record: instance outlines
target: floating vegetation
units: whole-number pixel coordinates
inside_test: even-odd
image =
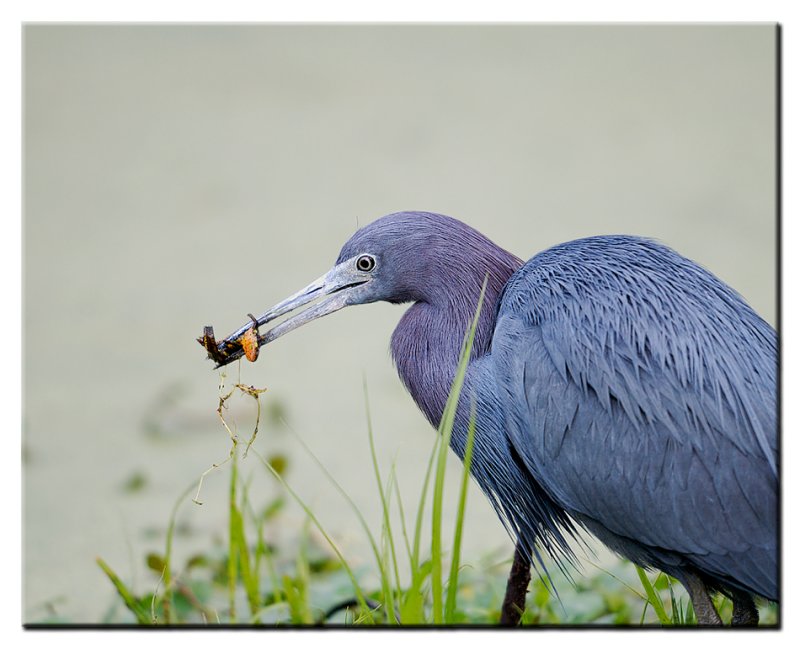
[[[146,475],[140,471],[135,471],[124,480],[121,487],[124,492],[131,494],[143,491],[148,482]]]

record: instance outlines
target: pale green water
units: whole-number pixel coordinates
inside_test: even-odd
[[[382,27],[30,27],[25,30],[24,413],[24,620],[42,619],[44,602],[55,600],[57,613],[73,621],[98,622],[111,599],[111,587],[92,561],[100,554],[123,575],[144,584],[143,552],[163,546],[143,530],[164,525],[175,499],[207,466],[227,455],[228,441],[215,416],[218,378],[193,338],[209,323],[222,335],[324,272],[354,228],[392,210],[425,209],[460,217],[524,259],[553,243],[597,233],[633,233],[656,237],[703,264],[738,290],[770,323],[775,321],[774,33],[769,27]],[[414,502],[433,435],[398,381],[388,357],[388,338],[403,308],[382,304],[341,312],[287,336],[241,370],[243,381],[271,389],[266,396],[284,402],[291,423],[378,528],[379,514],[367,446],[361,376],[367,377],[381,462],[387,470],[393,458],[409,503]],[[357,561],[365,540],[335,494],[287,434],[267,427],[260,432],[258,449],[285,448],[293,453],[289,478]],[[224,527],[227,474],[208,477],[201,506],[182,509],[197,534],[177,546],[179,556],[208,545],[210,532]],[[477,489],[469,502],[464,560],[511,543]],[[144,433],[147,413],[176,384],[186,393],[161,420],[164,436],[155,442]],[[144,492],[126,496],[120,485],[136,471],[149,479]],[[239,401],[242,425],[250,426],[246,401]],[[275,491],[263,478],[264,499]]]

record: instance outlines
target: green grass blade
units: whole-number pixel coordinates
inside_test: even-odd
[[[443,623],[442,593],[443,586],[442,579],[442,550],[441,541],[442,507],[446,454],[451,428],[447,427],[443,430],[442,442],[439,448],[434,479],[434,492],[432,509],[431,578],[431,584],[433,600],[433,623],[438,624]]]
[[[630,585],[624,580],[607,569],[588,559],[585,559],[587,563],[610,577],[616,581],[627,590],[638,598],[646,602],[648,601],[647,597]]]
[[[411,584],[404,592],[400,587],[400,612],[399,617],[402,623],[409,625],[421,625],[426,623],[424,611],[425,595],[423,588],[426,579],[430,573],[430,561],[421,566],[416,562],[409,540],[399,483],[395,473],[395,467],[393,463],[392,467],[393,487],[397,500],[401,522],[402,532],[407,553],[409,557],[411,572]],[[431,463],[429,463],[428,475],[429,477]],[[424,506],[424,498],[420,506]]]
[[[419,565],[416,571],[412,572],[412,582],[409,588],[405,592],[401,604],[400,617],[404,624],[413,625],[422,625],[428,622],[425,615],[425,605],[426,593],[425,582],[430,577],[431,569],[431,561],[426,561]]]
[[[386,495],[386,491],[383,486],[379,466],[376,455],[366,379],[364,379],[363,384],[367,423],[369,444],[371,459],[382,506],[383,527],[389,550],[387,558],[392,562],[396,585],[399,591],[400,581],[393,535],[391,527],[389,505]],[[395,608],[393,589],[388,577],[385,573],[387,569],[382,569],[382,583],[386,606],[387,615],[391,623],[396,623]]]
[[[264,525],[269,515],[269,511],[261,515],[258,515],[248,501],[247,510],[252,521],[256,528],[257,537],[256,542],[254,571],[256,572],[256,579],[258,584],[258,576],[262,559],[265,561],[271,585],[275,603],[281,603],[282,599],[281,586],[277,574],[271,552],[264,538]],[[254,614],[250,618],[256,618],[258,614]],[[258,592],[261,586],[257,584]],[[259,610],[264,611],[259,605]]]
[[[393,478],[394,491],[396,498],[401,524],[401,531],[409,561],[413,566],[412,556],[413,556],[406,523],[405,512],[402,500],[399,484],[396,473],[394,462],[391,468],[391,474]]]
[[[307,557],[308,537],[308,518],[304,526],[301,538],[300,549],[297,553],[296,560],[296,569],[297,575],[294,581],[297,592],[297,596],[295,600],[294,616],[299,624],[308,625],[313,624],[313,617],[309,602],[309,591],[310,569]]]
[[[696,620],[693,608],[690,602],[683,607],[679,598],[677,598],[673,587],[673,579],[667,575],[668,581],[668,587],[672,609],[672,616],[673,624],[678,625],[696,625]]]
[[[239,560],[238,564],[241,578],[248,600],[251,616],[260,608],[260,596],[257,569],[251,564],[249,551],[244,530],[244,520],[241,510],[234,505],[230,510],[231,520],[231,545],[235,547]]]
[[[301,576],[294,580],[288,575],[283,575],[283,586],[287,603],[289,608],[290,618],[291,623],[297,625],[309,625],[313,623],[313,619],[310,614],[310,610],[306,598],[307,592]]]
[[[228,558],[227,563],[227,580],[229,611],[229,619],[231,623],[235,623],[237,618],[236,604],[235,601],[237,574],[237,568],[239,549],[239,545],[234,540],[236,536],[236,514],[238,510],[236,506],[236,487],[238,475],[238,453],[234,452],[232,456],[232,463],[231,478],[229,492]]]
[[[402,596],[400,616],[404,624],[422,625],[429,622],[425,615],[425,583],[430,576],[431,570],[431,561],[420,562],[420,548],[427,494],[433,472],[434,461],[437,456],[441,438],[437,435],[434,440],[425,473],[415,520],[414,537],[410,563],[411,575],[411,584]]]
[[[128,609],[135,615],[137,622],[142,625],[152,625],[153,620],[146,610],[117,575],[101,558],[97,557],[96,562],[113,584]]]
[[[435,473],[432,520],[432,544],[431,553],[432,567],[431,582],[433,602],[433,623],[440,624],[444,621],[442,593],[443,587],[441,533],[443,492],[447,452],[455,420],[460,395],[465,379],[472,347],[485,293],[486,283],[485,279],[480,295],[474,318],[470,327],[466,334],[456,372],[444,410],[439,430],[442,441],[438,453]]]
[[[648,603],[652,606],[661,624],[666,625],[671,625],[671,620],[664,607],[661,599],[650,582],[645,570],[637,565],[634,565],[640,580],[645,590]]]
[[[475,406],[473,402],[469,424],[463,466],[454,536],[451,565],[445,609],[445,622],[451,624],[455,622],[456,600],[458,585],[458,575],[460,563],[460,554],[466,501],[474,443],[476,414]]]
[[[430,484],[430,479],[433,471],[434,461],[438,454],[438,449],[442,439],[437,435],[430,455],[423,482],[415,523],[415,529],[411,567],[414,573],[419,567],[419,561],[421,537],[423,521],[428,489]]]

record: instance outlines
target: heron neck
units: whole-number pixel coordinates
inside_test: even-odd
[[[484,278],[488,276],[486,291],[478,322],[470,360],[474,361],[489,352],[495,324],[499,299],[506,282],[522,263],[517,257],[495,246],[486,262],[460,269],[449,285],[458,286],[458,290],[438,292],[424,300],[416,302],[404,315],[392,336],[391,351],[401,379],[419,407],[432,425],[438,426],[455,374],[464,337],[473,320]]]

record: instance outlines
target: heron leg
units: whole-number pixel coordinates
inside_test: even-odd
[[[518,542],[515,549],[514,558],[508,580],[504,599],[501,610],[500,625],[517,626],[525,609],[525,601],[528,587],[531,577],[531,565],[530,558]]]
[[[689,594],[694,610],[698,625],[704,625],[715,626],[722,625],[722,621],[715,607],[706,587],[701,578],[691,571],[686,571],[681,575],[680,580]]]
[[[757,626],[759,619],[758,611],[752,597],[748,593],[738,590],[732,591],[733,613],[731,623],[732,626]]]

